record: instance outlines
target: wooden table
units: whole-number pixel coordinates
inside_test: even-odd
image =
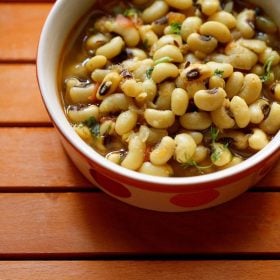
[[[78,172],[65,153],[42,104],[36,80],[35,67],[36,51],[39,34],[45,19],[52,5],[51,1],[16,1],[0,1],[0,8],[0,170],[0,279],[50,279],[54,280],[71,279],[207,279],[267,279],[272,280],[280,278],[280,162],[267,177],[250,191],[229,203],[207,210],[190,213],[173,214],[148,211],[129,206],[111,198],[94,187]]]

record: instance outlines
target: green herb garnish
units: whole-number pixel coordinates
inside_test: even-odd
[[[274,57],[273,56],[269,56],[265,62],[263,67],[264,71],[264,73],[260,78],[263,83],[269,80],[270,79],[271,71],[272,63],[274,59]]]
[[[200,165],[195,161],[191,159],[186,162],[182,163],[181,164],[181,165],[183,168],[194,167],[201,173],[203,173],[203,170],[206,169],[210,168],[212,167],[212,163],[211,165],[203,166]]]
[[[220,130],[215,127],[211,126],[210,129],[210,136],[213,144],[214,143],[215,143],[218,137],[219,131]]]
[[[172,61],[172,57],[171,59],[169,56],[165,56],[159,59],[154,62],[155,65],[162,63],[168,63]]]
[[[129,8],[125,10],[123,14],[124,16],[132,18],[138,17],[139,13],[139,11],[137,9],[133,8]]]
[[[147,79],[151,79],[151,75],[153,71],[154,67],[149,67],[146,71],[146,75]]]
[[[178,22],[174,22],[170,24],[170,29],[171,33],[176,34],[180,34],[182,24]]]
[[[92,136],[96,137],[100,136],[100,126],[96,119],[93,117],[88,118],[86,121],[85,121],[82,123],[88,127],[92,135]]]
[[[224,71],[219,69],[217,69],[214,71],[214,75],[222,78],[224,73]]]

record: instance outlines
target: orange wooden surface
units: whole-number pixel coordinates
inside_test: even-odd
[[[0,1],[0,194],[0,280],[15,279],[53,279],[152,279],[245,279],[278,279],[280,274],[280,161],[269,174],[250,191],[230,202],[214,208],[198,212],[177,214],[153,212],[135,208],[115,200],[100,192],[83,177],[65,154],[57,134],[52,126],[42,103],[36,79],[35,63],[38,40],[43,23],[54,1],[41,0],[23,1]]]
[[[170,262],[166,261],[101,261],[97,262],[93,261],[71,261],[67,262],[63,261],[47,262],[34,261],[24,262],[0,262],[0,269],[4,278],[2,279],[7,279],[28,280],[32,279],[49,280],[90,280],[94,279],[111,280],[121,280],[126,279],[141,280],[145,279],[154,280],[162,279],[163,280],[171,279],[182,280],[210,280],[208,279],[225,280],[225,271],[228,279],[248,280],[257,279],[267,280],[278,279],[280,266],[278,261],[219,261],[174,261]],[[50,271],[52,271],[52,276],[50,279]]]

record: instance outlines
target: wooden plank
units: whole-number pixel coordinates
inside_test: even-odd
[[[23,258],[72,258],[91,257],[98,258],[130,254],[130,258],[137,255],[148,256],[152,254],[168,255],[173,254],[193,257],[206,254],[206,256],[232,254],[240,256],[244,254],[280,256],[280,203],[280,193],[247,193],[223,205],[206,210],[189,213],[162,213],[135,208],[118,201],[100,192],[92,193],[1,193],[0,198],[0,259]]]
[[[23,124],[27,123],[29,125],[39,123],[51,123],[42,101],[37,82],[35,65],[27,64],[0,64],[0,83],[2,87],[0,95],[0,123],[11,124]]]
[[[63,149],[57,134],[53,128],[0,128],[0,145],[1,149],[0,164],[0,187],[4,188],[19,187],[65,188],[78,187],[85,187],[90,186],[89,182],[85,179],[70,161]]]
[[[1,149],[0,166],[0,188],[23,188],[28,187],[32,188],[43,187],[63,188],[70,187],[89,187],[90,183],[80,174],[66,155],[62,147],[57,134],[54,128],[2,128],[0,130],[0,145]],[[280,179],[280,161],[278,164],[264,180],[257,185],[260,186],[272,187],[278,190]]]
[[[195,279],[206,280],[212,279],[219,280],[224,280],[226,276],[230,279],[247,280],[267,280],[278,279],[280,272],[280,266],[279,261],[76,261],[44,262],[36,261],[24,262],[0,262],[1,280],[10,280],[14,279],[21,280],[28,280],[32,279],[49,280],[51,275],[51,280],[88,280],[95,279],[106,280],[131,279],[138,280],[147,279],[147,274],[149,280],[167,279],[186,280],[197,280]]]
[[[47,15],[53,3],[0,3],[0,50],[0,60],[13,60],[34,61],[36,57],[36,54],[39,37],[42,27]]]

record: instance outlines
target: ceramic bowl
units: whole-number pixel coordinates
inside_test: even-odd
[[[93,0],[58,0],[54,5],[46,21],[41,34],[38,51],[37,68],[38,79],[44,103],[55,127],[58,131],[66,151],[74,163],[87,179],[106,193],[126,203],[143,208],[160,211],[175,212],[198,210],[218,205],[236,197],[255,184],[269,172],[280,156],[280,133],[278,133],[264,149],[238,165],[215,173],[193,177],[177,178],[165,178],[146,175],[131,171],[110,162],[97,153],[82,140],[74,131],[65,116],[59,95],[58,88],[57,74],[63,47],[68,36],[74,26],[87,12],[93,6]],[[278,0],[253,1],[263,7],[280,26],[280,6]]]

